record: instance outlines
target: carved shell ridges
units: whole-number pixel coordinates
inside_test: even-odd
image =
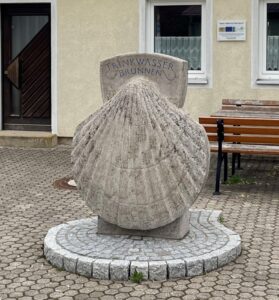
[[[124,228],[146,230],[163,226],[177,219],[189,208],[200,192],[207,177],[209,164],[209,147],[207,138],[203,128],[182,111],[162,97],[154,84],[140,77],[133,79],[121,88],[119,92],[98,111],[90,116],[77,128],[73,142],[74,148],[72,153],[73,171],[77,186],[88,205],[93,211],[107,221]]]

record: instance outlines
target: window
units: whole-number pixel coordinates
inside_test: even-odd
[[[259,37],[258,42],[259,54],[259,66],[257,82],[258,84],[262,83],[279,84],[279,74],[279,1],[269,0],[261,0],[259,7]]]
[[[188,61],[189,74],[189,83],[207,84],[208,77],[210,54],[209,49],[210,29],[206,31],[208,23],[209,17],[206,17],[207,13],[207,4],[210,0],[204,1],[165,1],[149,0],[147,4],[146,48],[147,52],[152,52],[165,54],[177,57]]]

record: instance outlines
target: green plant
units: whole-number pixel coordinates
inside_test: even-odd
[[[234,175],[230,177],[229,177],[225,183],[226,184],[230,185],[235,184],[250,184],[254,183],[254,181],[250,179],[244,178],[242,178],[238,175]]]
[[[221,214],[218,219],[219,223],[223,224],[224,222],[224,218]]]
[[[138,272],[136,269],[135,271],[131,276],[131,278],[130,278],[132,282],[136,283],[140,283],[143,279],[143,274],[142,272]]]

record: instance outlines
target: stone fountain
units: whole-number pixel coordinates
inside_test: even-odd
[[[65,270],[100,279],[127,280],[134,271],[142,272],[145,279],[157,280],[198,275],[212,270],[233,260],[240,254],[241,244],[239,235],[228,229],[218,222],[220,211],[190,210],[191,206],[198,196],[208,177],[210,151],[207,137],[203,128],[181,109],[185,101],[187,82],[187,61],[160,54],[130,54],[114,57],[101,62],[100,72],[103,106],[85,120],[77,127],[73,141],[72,161],[74,178],[81,195],[87,204],[97,216],[90,219],[75,220],[50,229],[45,239],[45,256],[54,265]]]

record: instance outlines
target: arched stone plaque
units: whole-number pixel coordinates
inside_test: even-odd
[[[121,55],[102,61],[100,67],[100,76],[103,101],[105,102],[112,98],[127,81],[136,76],[142,76],[157,84],[161,93],[167,98],[167,100],[174,104],[179,108],[183,107],[185,100],[187,84],[187,79],[188,63],[181,59],[161,54],[129,54],[125,55]]]

